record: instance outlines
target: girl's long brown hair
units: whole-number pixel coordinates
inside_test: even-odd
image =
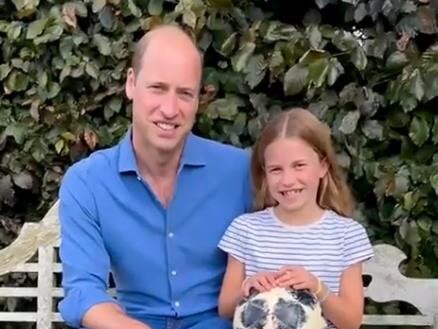
[[[287,138],[294,137],[302,139],[312,147],[319,156],[321,161],[325,161],[328,169],[326,175],[321,179],[317,195],[317,203],[321,208],[332,210],[343,216],[351,216],[354,204],[352,194],[341,169],[337,163],[334,148],[331,139],[330,129],[309,111],[301,108],[294,108],[278,114],[266,124],[254,146],[251,162],[251,171],[253,186],[255,194],[254,205],[257,211],[277,204],[270,194],[268,190],[266,182],[264,157],[267,146],[279,138]]]

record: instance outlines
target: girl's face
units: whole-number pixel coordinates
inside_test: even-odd
[[[265,172],[268,189],[271,195],[278,203],[278,207],[283,211],[291,215],[293,214],[304,217],[312,214],[318,206],[316,199],[317,193],[321,178],[327,173],[327,166],[325,162],[320,159],[318,155],[311,146],[302,139],[293,137],[294,138],[281,138],[274,141],[266,148],[264,156],[265,164]]]

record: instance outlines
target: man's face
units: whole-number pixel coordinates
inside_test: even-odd
[[[192,129],[195,119],[198,106],[201,71],[200,60],[195,48],[185,40],[173,40],[164,40],[151,40],[143,57],[140,72],[134,72],[131,68],[128,72],[126,87],[127,96],[132,100],[133,112],[133,133],[135,137],[143,146],[152,147],[159,152],[168,153],[176,150],[182,146],[184,138]]]

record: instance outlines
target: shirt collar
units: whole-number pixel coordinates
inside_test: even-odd
[[[180,164],[182,166],[188,165],[189,166],[206,166],[206,161],[205,156],[200,143],[199,137],[198,137],[192,133],[189,133],[185,140],[181,159]],[[138,169],[135,157],[132,141],[132,129],[131,127],[122,139],[119,144],[119,150],[118,169],[120,173],[127,172],[134,172],[138,173]]]

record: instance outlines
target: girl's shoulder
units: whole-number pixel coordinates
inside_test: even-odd
[[[364,226],[354,218],[341,215],[335,212],[336,211],[329,210],[326,215],[325,222],[323,222],[327,225],[325,226],[334,228],[345,231],[350,231],[363,230]]]
[[[252,212],[248,212],[241,215],[234,219],[233,223],[234,222],[245,224],[253,224],[262,223],[268,221],[272,221],[272,214],[269,208],[261,210]]]

